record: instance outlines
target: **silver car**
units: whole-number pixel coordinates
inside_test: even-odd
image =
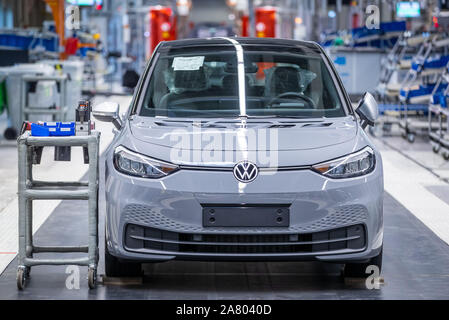
[[[112,121],[117,129],[115,138],[106,153],[105,188],[107,205],[106,220],[106,275],[111,276],[125,276],[141,272],[141,263],[160,262],[173,260],[234,261],[285,261],[314,260],[345,264],[345,275],[362,276],[369,264],[381,268],[383,237],[383,174],[381,156],[363,129],[377,118],[377,104],[368,92],[354,109],[333,66],[320,46],[315,43],[276,39],[230,38],[211,38],[164,42],[157,47],[137,86],[127,116],[119,117],[117,103],[105,103],[95,106],[93,113],[98,120]]]

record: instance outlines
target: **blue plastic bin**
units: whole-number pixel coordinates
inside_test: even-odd
[[[421,71],[421,68],[426,69],[437,69],[445,67],[448,64],[449,60],[449,55],[445,55],[447,56],[442,56],[438,58],[431,58],[424,61],[420,60],[415,60],[412,64],[412,69],[417,71]]]
[[[75,135],[75,122],[46,122],[42,124],[37,124],[31,123],[31,135],[34,136],[71,136]]]
[[[34,136],[50,136],[49,129],[48,127],[41,125],[33,123],[31,125],[31,135]]]
[[[60,122],[58,127],[57,128],[56,135],[61,136],[70,136],[75,135],[75,122]]]

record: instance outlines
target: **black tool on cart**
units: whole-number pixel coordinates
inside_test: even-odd
[[[89,100],[80,100],[78,106],[76,109],[75,129],[75,133],[77,136],[86,135],[90,135],[91,131],[91,104]],[[86,147],[83,147],[84,163],[89,163],[88,151]]]
[[[78,106],[76,109],[76,122],[75,129],[76,135],[89,135],[91,130],[91,106],[90,101],[86,100],[80,100]]]
[[[91,105],[89,100],[80,100],[75,111],[75,136],[86,136],[91,134],[92,125],[91,120]],[[55,161],[71,161],[71,146],[55,146],[55,153],[54,157]],[[84,163],[88,164],[89,162],[88,150],[87,147],[83,147],[83,153]]]

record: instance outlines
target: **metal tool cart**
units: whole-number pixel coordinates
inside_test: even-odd
[[[22,77],[21,90],[21,120],[24,121],[30,120],[30,115],[51,115],[52,117],[51,121],[65,121],[67,116],[68,108],[66,104],[67,88],[67,76],[65,75],[36,76],[26,75]],[[41,81],[55,81],[59,86],[59,101],[57,105],[39,106],[33,105],[34,101],[28,97],[30,83],[37,83]]]
[[[441,154],[445,160],[449,160],[449,135],[447,129],[448,131],[449,125],[449,111],[447,107],[447,102],[449,97],[449,93],[446,93],[445,99],[446,107],[441,107],[440,116],[440,121],[439,121],[442,128],[440,132],[440,137],[439,142],[441,149]],[[445,129],[443,125],[445,119],[446,121],[445,125],[446,123]]]
[[[436,153],[441,152],[441,154],[445,160],[449,160],[449,138],[447,130],[449,125],[448,99],[449,97],[449,62],[444,71],[440,77],[430,99],[429,108],[428,126],[429,138],[432,146],[432,150]],[[442,87],[443,89],[438,92],[437,88]],[[435,123],[437,128],[435,130]]]
[[[98,198],[99,176],[99,148],[100,132],[93,131],[86,135],[58,136],[32,136],[30,131],[26,131],[18,139],[18,172],[19,228],[19,242],[17,283],[18,289],[23,289],[32,267],[38,265],[73,265],[88,266],[88,284],[91,289],[96,287],[97,275],[97,267],[99,259],[98,246]],[[55,199],[88,200],[88,225],[89,233],[87,246],[34,246],[33,241],[32,223],[33,217],[33,200],[53,200]],[[33,164],[39,164],[43,147],[55,146],[55,160],[58,147],[62,150],[75,146],[83,147],[85,151],[84,161],[89,164],[88,181],[76,182],[50,182],[33,180],[32,169]],[[56,258],[40,259],[34,254],[49,253],[56,253],[81,252],[88,253],[86,257],[72,259],[64,258]]]
[[[412,59],[420,50],[424,50],[423,43],[432,39],[432,37],[420,35],[421,36],[412,36],[410,32],[406,31],[398,40],[392,49],[384,59],[382,59],[380,75],[380,81],[376,89],[377,96],[379,103],[389,103],[387,102],[397,103],[399,95],[400,87],[402,81],[410,69],[411,67]]]
[[[375,127],[370,127],[370,131],[373,135],[378,136],[385,134],[389,134],[392,130],[393,125],[399,125],[401,121],[400,118],[401,113],[407,108],[409,112],[413,113],[418,109],[422,109],[423,107],[409,105],[405,106],[399,104],[401,86],[406,77],[409,77],[414,71],[410,70],[412,66],[413,58],[422,56],[428,48],[428,44],[438,37],[438,35],[425,33],[414,35],[409,31],[406,31],[398,40],[392,49],[382,61],[381,66],[381,74],[380,81],[376,89],[377,98],[379,103],[380,116],[376,122]]]
[[[428,103],[440,75],[449,61],[449,40],[444,33],[437,39],[425,43],[424,49],[420,51],[418,55],[414,57],[411,68],[409,72],[401,85],[401,89],[399,99],[403,108],[400,112],[400,120],[399,125],[402,130],[402,136],[412,143],[415,139],[415,135],[420,132],[424,132],[427,134],[429,124],[428,121]],[[416,112],[411,112],[410,105],[421,106]],[[438,91],[443,89],[440,85],[435,89]]]

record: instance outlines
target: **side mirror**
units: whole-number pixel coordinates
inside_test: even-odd
[[[378,105],[375,99],[371,93],[366,92],[362,98],[359,102],[355,110],[361,120],[361,124],[362,128],[367,128],[365,127],[369,125],[374,127],[375,122],[378,117],[379,110],[378,109]]]
[[[120,130],[122,126],[122,122],[119,115],[119,104],[114,102],[104,102],[94,106],[92,112],[93,115],[97,120],[105,122],[112,122],[117,129]]]

